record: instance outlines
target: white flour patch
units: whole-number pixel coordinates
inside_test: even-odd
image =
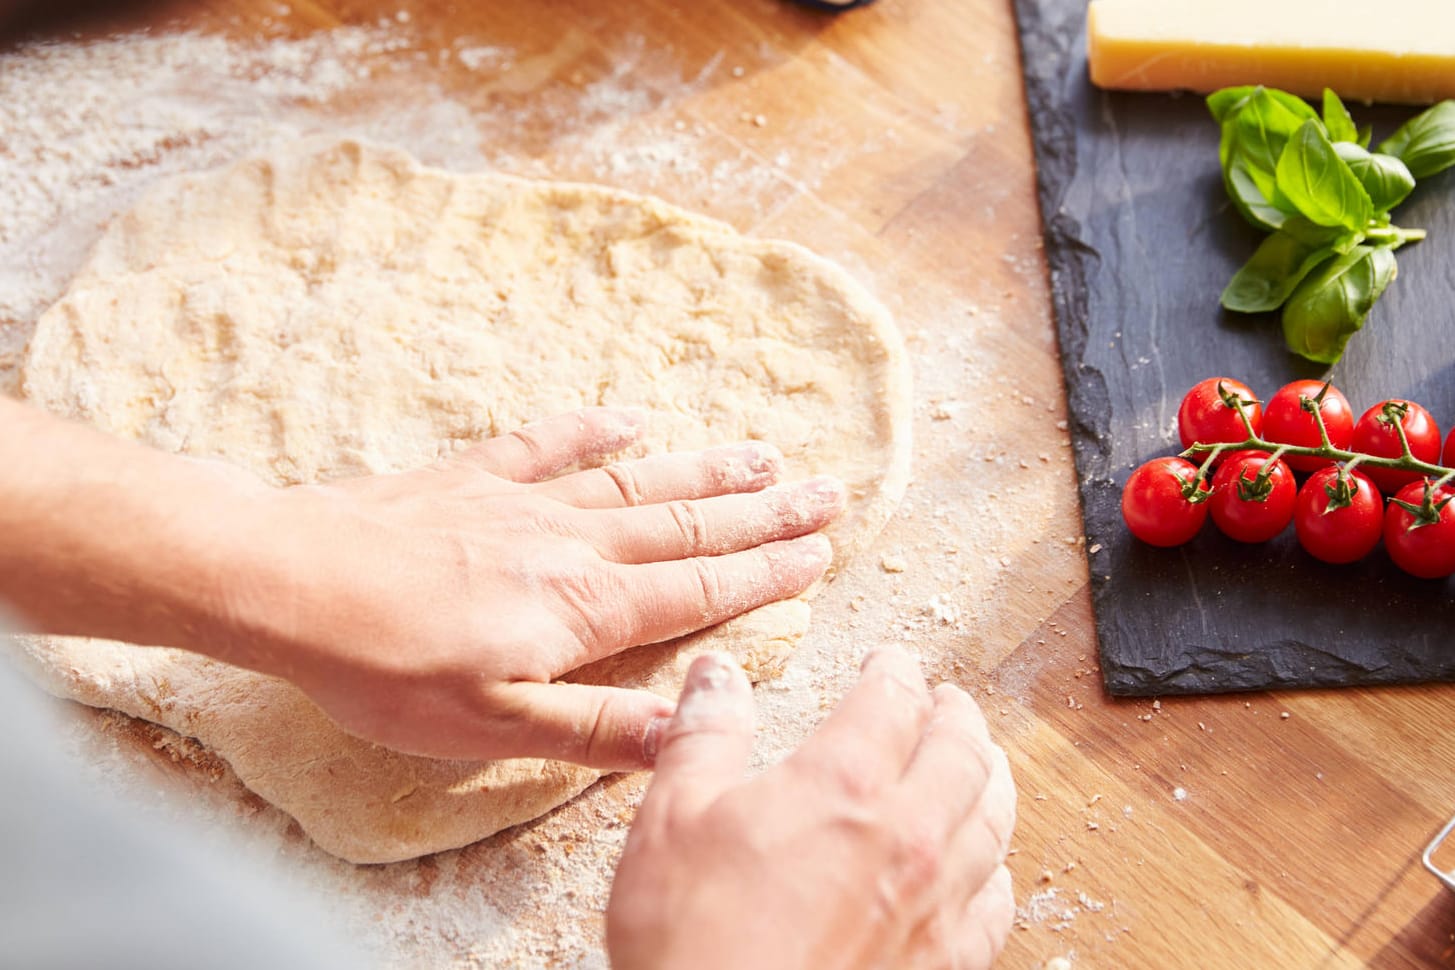
[[[664,188],[663,179],[697,184],[705,194],[755,195],[786,178],[745,150],[725,161],[720,143],[706,156],[707,126],[653,114],[699,87],[715,65],[686,80],[648,55],[641,37],[625,37],[608,73],[595,79],[553,80],[551,71],[581,48],[581,37],[563,37],[559,51],[536,57],[534,67],[510,48],[467,44],[442,50],[436,66],[399,21],[384,20],[379,26],[342,28],[305,37],[241,43],[203,34],[125,35],[87,44],[32,44],[0,54],[0,367],[0,393],[16,391],[15,370],[36,318],[62,291],[111,216],[133,204],[148,185],[168,175],[211,168],[313,134],[361,137],[404,147],[425,163],[464,171],[486,167],[523,175],[581,178],[649,191]],[[529,82],[550,87],[538,97],[519,97],[445,93],[441,73],[451,62],[476,77],[509,86],[526,71]]]

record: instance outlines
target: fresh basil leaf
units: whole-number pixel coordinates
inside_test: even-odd
[[[1405,163],[1395,156],[1379,153],[1371,153],[1352,142],[1335,142],[1333,148],[1368,193],[1374,210],[1379,213],[1384,213],[1387,222],[1387,212],[1405,199],[1415,187],[1416,182]]]
[[[1309,103],[1297,96],[1275,88],[1262,88],[1263,93],[1287,112],[1303,120],[1320,121],[1319,115]]]
[[[1285,340],[1290,350],[1314,361],[1331,364],[1337,362],[1351,336],[1361,328],[1374,304],[1396,275],[1397,265],[1391,248],[1360,245],[1321,266],[1294,290],[1283,310],[1282,323]]]
[[[1306,217],[1319,225],[1343,227],[1353,231],[1362,231],[1374,213],[1370,195],[1336,152],[1322,128],[1315,120],[1303,124],[1287,144],[1277,163],[1276,188]]]
[[[1332,244],[1310,247],[1281,229],[1264,239],[1251,259],[1239,269],[1222,293],[1220,300],[1222,306],[1230,311],[1246,313],[1262,313],[1274,311],[1285,302],[1304,278],[1318,266],[1335,255]]]
[[[1358,130],[1357,139],[1357,144],[1362,148],[1368,148],[1372,140],[1373,129],[1371,125],[1362,125]]]
[[[1220,89],[1207,97],[1206,102],[1215,120],[1220,124],[1227,120],[1228,116],[1240,109],[1249,98],[1260,93],[1301,120],[1312,120],[1318,118],[1318,114],[1301,98],[1280,90],[1251,85],[1244,85]]]
[[[1455,101],[1446,100],[1414,117],[1378,146],[1378,152],[1401,158],[1415,179],[1424,179],[1455,164]]]
[[[1248,85],[1233,87],[1223,88],[1207,96],[1206,103],[1215,120],[1220,124],[1224,121],[1228,114],[1237,109],[1256,90],[1256,86]]]
[[[1323,94],[1322,109],[1322,119],[1330,140],[1334,142],[1356,142],[1359,136],[1358,131],[1348,110],[1335,92],[1325,87]]]
[[[1278,230],[1290,216],[1290,212],[1267,200],[1259,183],[1255,178],[1253,166],[1247,158],[1240,155],[1235,158],[1225,174],[1225,184],[1230,198],[1242,216],[1252,225],[1270,232]]]
[[[1259,87],[1225,116],[1220,144],[1220,156],[1227,193],[1246,220],[1257,226],[1271,231],[1280,227],[1287,216],[1297,213],[1296,207],[1279,192],[1276,173],[1278,161],[1290,138],[1308,121],[1322,127],[1313,110],[1302,100],[1286,94]]]

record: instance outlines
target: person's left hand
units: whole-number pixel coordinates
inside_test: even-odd
[[[945,683],[930,691],[915,659],[897,647],[869,653],[859,681],[815,734],[785,760],[751,779],[744,778],[753,744],[753,700],[747,679],[730,657],[709,654],[694,660],[674,718],[663,733],[656,771],[619,862],[607,911],[607,943],[615,970],[736,970],[750,966],[787,970],[984,970],[999,956],[1011,926],[1015,902],[1005,861],[1015,819],[1016,794],[1005,752],[992,741],[982,713],[965,691]]]
[[[822,575],[832,559],[830,543],[815,532],[839,514],[845,497],[841,483],[824,477],[775,488],[782,457],[769,444],[749,442],[697,453],[661,455],[558,475],[562,470],[612,454],[637,439],[640,417],[633,411],[597,408],[551,419],[485,442],[451,459],[416,471],[277,490],[256,501],[269,547],[245,558],[253,565],[227,613],[250,619],[231,659],[293,680],[346,731],[404,752],[452,758],[551,757],[611,769],[644,767],[653,759],[651,726],[672,714],[672,702],[644,691],[554,682],[570,670],[638,645],[670,640],[804,590]]]

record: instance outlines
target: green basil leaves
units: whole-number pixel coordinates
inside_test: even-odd
[[[1455,165],[1455,101],[1445,101],[1412,119],[1371,152],[1372,129],[1358,126],[1334,91],[1325,90],[1320,113],[1300,98],[1274,89],[1248,86],[1223,89],[1207,97],[1208,108],[1221,128],[1219,156],[1228,196],[1248,222],[1271,233],[1225,288],[1220,303],[1229,310],[1251,314],[1283,310],[1283,330],[1289,349],[1312,360],[1331,364],[1339,359],[1349,338],[1361,328],[1375,302],[1398,273],[1393,250],[1424,237],[1424,231],[1392,226],[1389,211],[1404,200],[1420,179]]]
[[[1349,252],[1328,262],[1315,274],[1308,277],[1291,293],[1283,312],[1283,327],[1285,339],[1290,349],[1311,360],[1332,364],[1340,358],[1350,337],[1361,328],[1374,303],[1396,276],[1397,268],[1392,247],[1359,245]]]
[[[1277,188],[1299,213],[1318,225],[1360,231],[1369,223],[1373,210],[1370,196],[1356,176],[1335,150],[1321,123],[1315,119],[1303,123],[1286,145],[1276,164],[1275,175]]]
[[[1251,223],[1267,230],[1276,230],[1294,210],[1278,194],[1276,169],[1287,143],[1305,121],[1317,121],[1317,116],[1305,102],[1282,92],[1254,87],[1248,95],[1230,104],[1221,105],[1223,114],[1220,156],[1226,187],[1234,203]]]
[[[1409,121],[1378,147],[1379,152],[1400,158],[1416,180],[1426,178],[1455,165],[1455,101],[1444,101]]]

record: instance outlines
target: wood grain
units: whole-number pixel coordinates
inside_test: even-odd
[[[1454,965],[1455,897],[1418,869],[1417,852],[1455,808],[1455,687],[1437,687],[1120,702],[1099,690],[1084,552],[1039,232],[1032,158],[1010,9],[1006,0],[889,0],[837,18],[766,0],[564,0],[523,4],[290,0],[285,15],[273,0],[172,1],[132,6],[95,21],[33,28],[39,37],[140,28],[299,36],[345,24],[373,23],[404,8],[422,51],[466,38],[515,51],[513,72],[488,79],[425,66],[430,81],[474,109],[516,109],[520,124],[498,133],[499,146],[560,177],[605,180],[665,196],[759,234],[795,239],[843,263],[873,286],[905,327],[918,374],[916,482],[900,514],[865,561],[832,587],[816,607],[816,623],[916,642],[935,675],[956,679],[977,694],[1011,756],[1022,799],[1012,867],[1023,909],[1001,966],[1032,969],[1063,955],[1075,966],[1108,968],[1419,967]],[[610,76],[627,38],[654,66],[629,114],[584,123],[700,125],[699,154],[764,173],[724,194],[696,174],[634,166],[615,173],[570,150],[559,118],[535,107],[576,105],[595,78]],[[458,856],[462,868],[480,853],[506,853],[528,866],[531,832],[503,835]],[[963,611],[962,623],[922,623],[921,605],[943,592]],[[595,796],[625,819],[642,785],[628,778]],[[912,565],[901,575],[878,569],[879,554],[903,555]],[[540,852],[572,848],[540,841]]]

